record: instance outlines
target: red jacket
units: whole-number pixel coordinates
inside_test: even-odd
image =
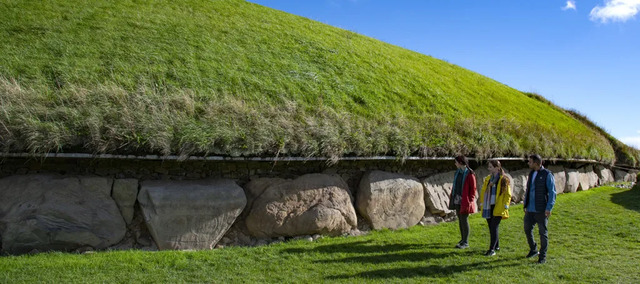
[[[477,193],[476,186],[476,181],[475,174],[469,173],[466,178],[463,185],[461,205],[460,206],[460,214],[471,214],[476,213],[476,191]],[[453,197],[454,191],[453,188],[450,196],[449,209],[454,210],[455,208],[453,201]]]

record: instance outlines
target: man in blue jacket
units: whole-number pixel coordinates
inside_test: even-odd
[[[535,154],[529,156],[528,163],[531,170],[528,178],[524,202],[524,209],[525,213],[524,220],[524,230],[530,249],[527,258],[533,257],[539,255],[538,263],[542,264],[546,262],[546,256],[548,244],[548,220],[551,214],[552,209],[555,203],[556,195],[555,183],[553,174],[542,166],[543,162],[539,155]],[[537,245],[533,236],[533,228],[537,223],[541,246],[538,252]]]

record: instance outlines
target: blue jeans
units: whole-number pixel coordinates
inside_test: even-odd
[[[538,224],[538,230],[540,238],[540,242],[541,246],[539,252],[539,258],[543,259],[546,258],[547,249],[548,245],[548,219],[545,215],[545,212],[534,212],[526,212],[524,219],[524,231],[531,251],[535,251],[537,249],[537,245],[534,239],[533,233],[533,229],[534,225]]]

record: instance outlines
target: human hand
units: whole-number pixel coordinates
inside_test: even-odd
[[[545,212],[545,216],[548,217],[551,215],[551,211],[547,210]]]

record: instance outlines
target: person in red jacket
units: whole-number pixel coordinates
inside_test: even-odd
[[[454,179],[453,188],[450,196],[449,207],[450,210],[455,210],[458,218],[461,237],[461,241],[454,247],[464,249],[469,247],[468,240],[470,232],[470,227],[468,221],[468,215],[476,212],[476,179],[474,171],[469,166],[468,159],[464,156],[459,156],[455,158],[455,164],[457,168]]]

